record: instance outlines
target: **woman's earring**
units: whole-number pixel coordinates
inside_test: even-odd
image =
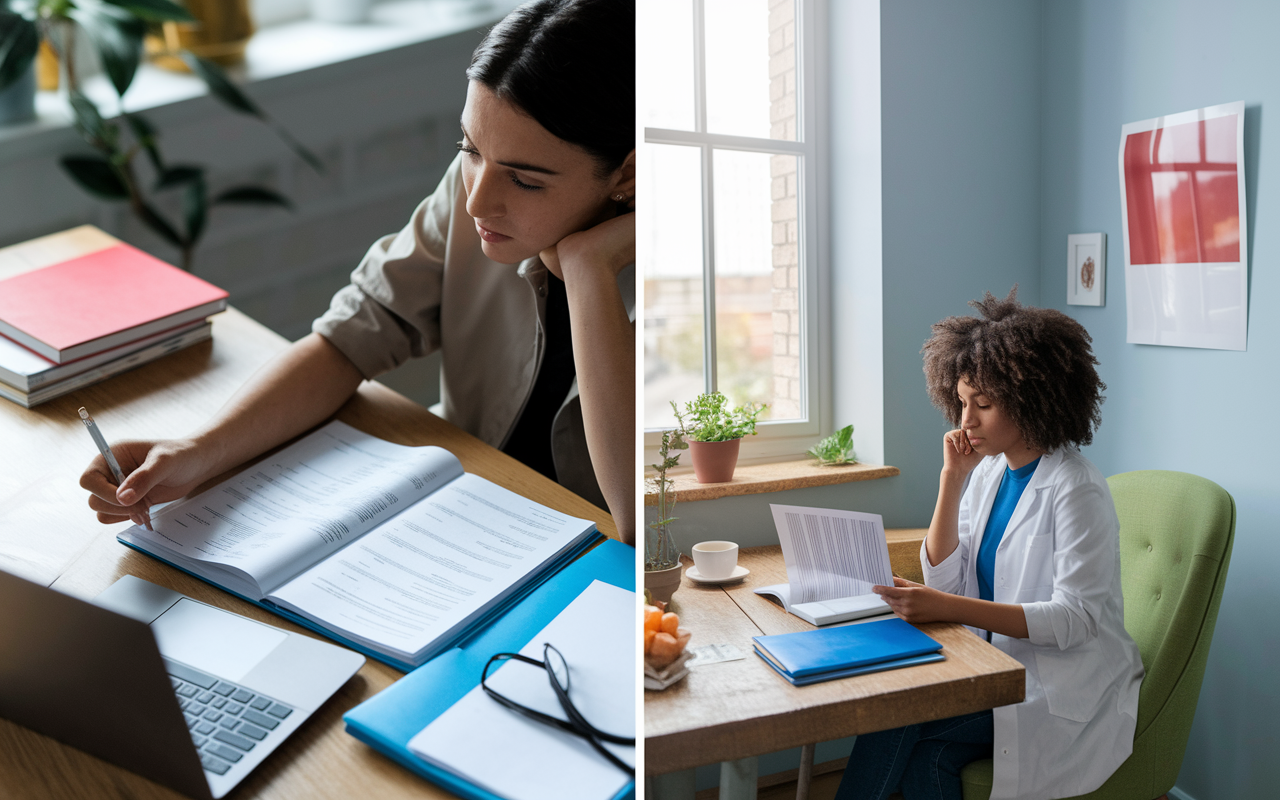
[[[613,199],[617,202],[622,202],[627,199],[625,194],[619,193],[614,195],[613,194]]]

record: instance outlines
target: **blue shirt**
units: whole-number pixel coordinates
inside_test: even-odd
[[[984,600],[993,600],[993,577],[996,552],[1014,510],[1041,458],[1037,459],[1015,471],[1006,466],[983,536],[977,558],[976,569],[979,588],[979,597]]]

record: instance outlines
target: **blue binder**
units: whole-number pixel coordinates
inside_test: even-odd
[[[940,660],[943,646],[899,617],[841,627],[766,636],[752,637],[757,653],[785,678],[798,685],[868,672],[896,667],[928,662],[917,659],[931,654]]]
[[[477,685],[484,665],[495,652],[517,652],[596,579],[635,591],[636,550],[615,540],[608,540],[572,563],[510,609],[501,618],[463,644],[438,656],[344,715],[347,732],[417,774],[467,800],[501,800],[496,796],[420,759],[408,750],[409,740]],[[634,780],[613,799],[620,800],[635,798]]]

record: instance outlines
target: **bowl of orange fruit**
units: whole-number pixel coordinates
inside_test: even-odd
[[[646,603],[643,612],[643,637],[645,688],[655,690],[664,689],[680,680],[688,674],[687,663],[693,655],[686,649],[692,632],[680,626],[678,614],[668,610],[668,604],[660,602]]]

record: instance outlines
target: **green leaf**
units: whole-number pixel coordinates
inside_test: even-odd
[[[105,199],[128,199],[128,189],[108,160],[99,157],[81,156],[66,156],[59,160],[65,171],[84,189],[95,196]]]
[[[144,224],[171,244],[180,249],[185,249],[185,244],[182,238],[174,228],[150,206],[144,203],[138,208],[138,216]]]
[[[143,147],[157,173],[164,174],[166,170],[157,146],[157,133],[148,120],[138,114],[122,113],[123,117],[129,126],[139,145]]]
[[[211,205],[240,203],[245,204],[278,205],[292,211],[294,206],[288,199],[272,190],[262,187],[248,186],[230,188],[214,198]]]
[[[266,114],[231,81],[224,71],[215,63],[184,50],[178,54],[188,66],[206,85],[213,96],[234,110],[266,120]]]
[[[834,465],[854,462],[856,458],[853,446],[853,424],[839,430],[818,442],[815,446],[809,449],[807,453],[816,458],[824,465]]]
[[[159,190],[187,184],[196,181],[203,181],[205,170],[201,167],[185,165],[180,165],[165,170],[156,184],[154,189]]]
[[[115,155],[115,142],[117,132],[114,127],[106,124],[94,104],[82,94],[73,90],[69,96],[76,128],[92,145],[111,155]]]
[[[79,23],[98,52],[103,68],[116,91],[121,96],[126,92],[136,73],[141,56],[143,39],[146,32],[146,22],[117,7],[100,4],[86,5],[69,10],[69,16]]]
[[[187,184],[183,199],[183,205],[187,236],[186,243],[188,247],[193,247],[203,233],[207,217],[207,194],[205,182],[202,174]]]
[[[139,19],[152,22],[170,21],[193,22],[197,20],[187,9],[168,0],[103,0],[103,1],[126,11]]]
[[[20,15],[6,11],[0,11],[0,90],[8,87],[21,77],[30,67],[38,49],[39,41],[38,33],[34,24]]]

